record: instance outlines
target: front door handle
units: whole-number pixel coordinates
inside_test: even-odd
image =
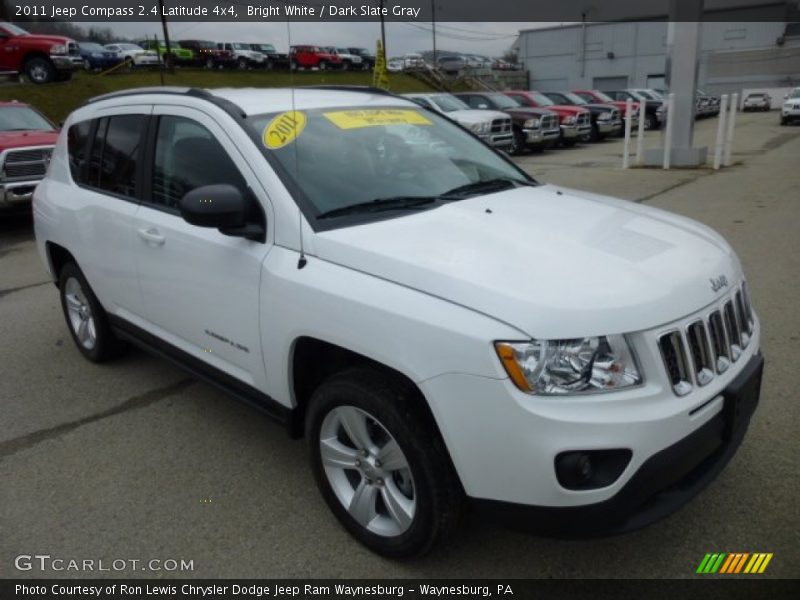
[[[145,229],[139,229],[138,232],[139,237],[149,244],[160,246],[164,244],[166,239],[156,228],[152,227]]]

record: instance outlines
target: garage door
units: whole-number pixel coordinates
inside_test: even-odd
[[[567,78],[558,78],[556,79],[532,79],[531,84],[531,89],[542,92],[547,91],[560,91],[569,89]]]
[[[628,88],[628,76],[615,76],[613,77],[593,77],[593,89],[602,90],[618,90]]]

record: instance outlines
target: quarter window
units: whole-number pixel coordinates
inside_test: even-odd
[[[75,124],[70,127],[67,134],[67,141],[70,171],[74,181],[78,183],[85,183],[86,176],[87,152],[88,140],[91,127],[91,121],[84,121]]]
[[[225,150],[209,130],[200,124],[187,118],[172,116],[161,116],[159,121],[154,160],[151,201],[157,205],[176,210],[179,201],[186,193],[198,187],[215,184],[231,184],[246,194],[247,186],[243,177]]]
[[[92,146],[88,175],[85,184],[118,195],[135,198],[136,190],[137,166],[146,116],[142,115],[120,115],[100,119]]]

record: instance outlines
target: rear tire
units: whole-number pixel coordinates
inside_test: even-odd
[[[317,484],[325,500],[340,522],[351,535],[374,552],[390,558],[417,556],[425,553],[454,529],[459,520],[463,505],[463,492],[437,428],[416,397],[417,391],[395,374],[372,368],[356,367],[332,376],[315,391],[309,403],[306,421],[306,434],[311,452],[312,467]]]
[[[323,60],[319,62],[318,66],[319,70],[326,70],[328,65],[326,61]]]
[[[116,357],[125,349],[125,344],[115,337],[110,328],[107,315],[78,266],[72,261],[62,267],[59,276],[59,290],[61,303],[68,329],[76,345],[85,358],[93,362],[103,362]]]
[[[240,57],[237,61],[237,68],[240,70],[247,70],[249,65],[247,59],[243,57]]]
[[[645,124],[644,126],[645,130],[653,130],[658,129],[658,121],[654,115],[646,115],[645,120]]]

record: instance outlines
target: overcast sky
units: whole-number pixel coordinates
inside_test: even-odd
[[[274,23],[176,22],[169,25],[170,39],[203,39],[215,41],[235,41],[273,43],[279,51],[287,51],[291,35],[291,44],[308,44],[367,47],[374,50],[376,41],[380,36],[380,23],[322,22],[293,22],[287,31],[287,23]],[[449,23],[437,23],[437,50],[449,50],[491,56],[499,56],[512,45],[519,30],[549,24],[520,22],[508,23]],[[414,23],[386,22],[387,56],[395,56],[410,52],[429,50],[432,46],[431,23]],[[125,37],[132,37],[161,35],[160,23],[80,23],[85,26],[107,27]]]

